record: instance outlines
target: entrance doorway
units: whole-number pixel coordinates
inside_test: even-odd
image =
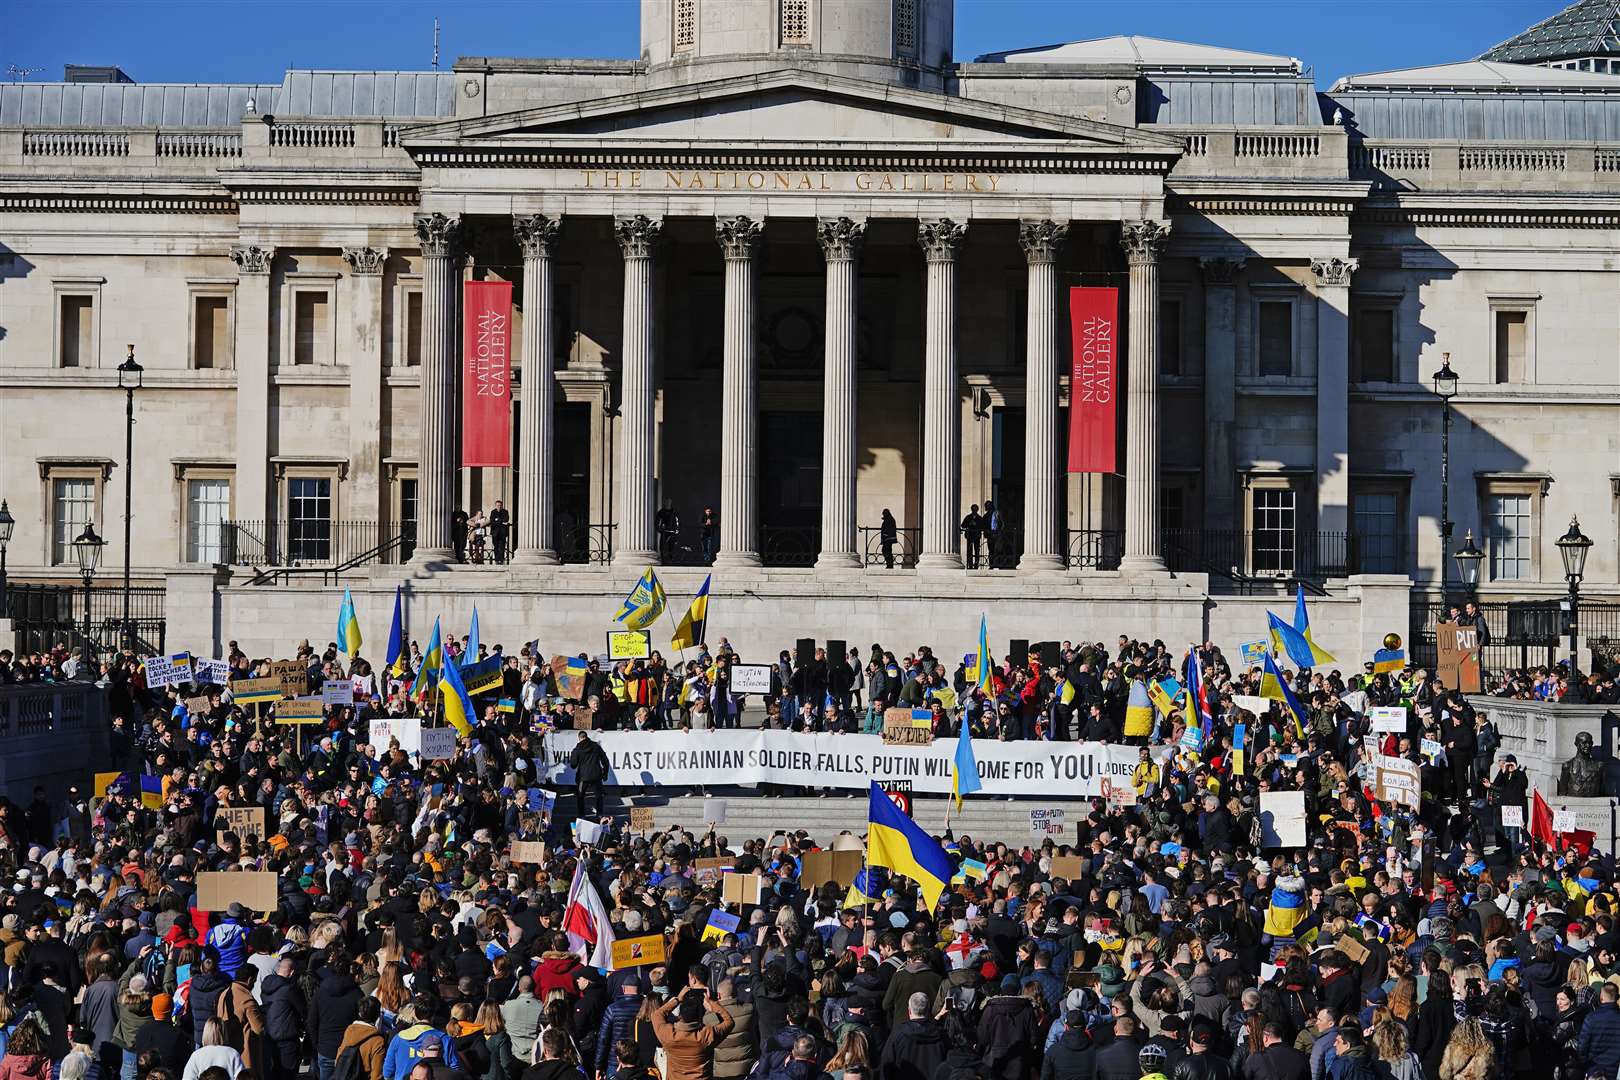
[[[819,555],[821,499],[822,419],[820,413],[794,412],[764,412],[760,418],[761,443],[759,489],[761,557],[767,566],[811,566]]]
[[[1007,407],[994,410],[992,417],[992,442],[991,499],[999,515],[1001,528],[987,542],[990,567],[1000,569],[1015,569],[1022,554],[1022,528],[1025,488],[1025,443],[1026,413],[1023,408]]]
[[[554,535],[560,557],[570,563],[604,561],[611,555],[610,538],[606,534],[606,526],[590,521],[591,405],[581,402],[560,402],[555,407],[555,430],[553,439],[554,495]]]

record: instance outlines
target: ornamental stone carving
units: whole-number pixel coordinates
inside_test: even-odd
[[[1246,262],[1244,258],[1216,257],[1201,257],[1199,263],[1205,284],[1217,286],[1233,286]]]
[[[716,237],[726,259],[748,260],[754,256],[763,238],[764,221],[744,216],[717,218],[715,223]]]
[[[1121,242],[1130,264],[1155,264],[1167,246],[1170,230],[1170,223],[1149,219],[1141,221],[1127,222],[1122,225]]]
[[[381,274],[389,252],[389,248],[355,247],[342,248],[342,259],[351,266],[354,275],[376,276]]]
[[[966,225],[947,218],[934,220],[921,220],[918,226],[918,241],[924,250],[928,262],[947,262],[954,261],[956,254],[965,238]]]
[[[1315,258],[1311,259],[1311,268],[1319,286],[1333,286],[1348,287],[1351,283],[1351,276],[1359,267],[1359,260],[1352,258],[1331,257],[1323,259]]]
[[[273,260],[274,249],[255,246],[239,246],[231,248],[230,257],[238,268],[239,274],[250,275],[259,275],[268,274]]]
[[[1030,264],[1054,263],[1066,239],[1068,223],[1049,220],[1022,220],[1019,225],[1019,242]]]
[[[452,217],[436,212],[415,215],[414,220],[415,229],[422,253],[425,257],[447,257],[451,255],[459,237],[461,226],[460,216]]]
[[[853,220],[847,217],[821,218],[817,220],[817,237],[827,261],[845,261],[856,257],[864,237],[865,222]]]
[[[662,219],[649,217],[645,215],[635,215],[630,217],[619,217],[614,219],[614,233],[626,258],[651,256],[661,237],[663,223]]]
[[[560,219],[539,214],[513,216],[513,231],[524,258],[531,259],[553,256],[560,231]]]

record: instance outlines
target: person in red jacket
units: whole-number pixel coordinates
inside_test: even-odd
[[[553,990],[561,990],[571,999],[579,996],[576,978],[583,966],[577,957],[568,952],[569,944],[566,934],[558,933],[552,937],[550,950],[544,953],[534,972],[538,999],[545,1000]]]

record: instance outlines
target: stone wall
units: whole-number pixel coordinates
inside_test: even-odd
[[[44,787],[52,804],[61,802],[69,783],[91,784],[94,773],[108,768],[109,711],[106,691],[93,685],[71,683],[0,686],[0,737],[5,749],[0,755],[0,793],[21,806],[31,802],[35,785]]]

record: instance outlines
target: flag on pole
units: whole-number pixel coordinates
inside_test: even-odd
[[[473,608],[469,633],[465,649],[460,662],[460,667],[466,667],[477,662],[480,644],[479,639],[479,621],[476,603]]]
[[[456,664],[443,664],[438,685],[446,719],[461,737],[469,737],[472,731],[472,720],[477,716]]]
[[[981,624],[978,637],[978,647],[972,672],[972,686],[983,691],[987,694],[993,694],[993,659],[991,655],[988,641],[986,616],[981,613]]]
[[[1208,697],[1208,691],[1203,679],[1196,647],[1189,647],[1184,667],[1185,684],[1188,695],[1187,715],[1189,727],[1196,723],[1202,734],[1203,739],[1206,743],[1210,736],[1213,724],[1212,712]]]
[[[397,677],[401,676],[405,670],[406,656],[406,647],[402,619],[402,587],[396,584],[396,594],[385,662],[385,670]]]
[[[1549,805],[1536,788],[1533,792],[1533,803],[1529,830],[1531,838],[1550,847],[1556,846],[1553,824],[1553,815]]]
[[[422,663],[410,691],[410,697],[419,700],[424,697],[428,689],[436,683],[439,669],[443,666],[443,659],[440,622],[437,616],[427,649],[423,653]]]
[[[572,951],[590,966],[605,969],[612,968],[612,948],[615,936],[603,901],[584,870],[585,860],[581,859],[577,863],[567,896],[563,920],[563,928],[568,937]]]
[[[1151,733],[1153,725],[1153,710],[1149,688],[1141,678],[1134,678],[1129,688],[1123,733],[1128,737],[1146,737]]]
[[[707,611],[712,574],[705,577],[705,581],[692,601],[686,613],[678,625],[674,636],[671,641],[671,648],[681,649],[695,647],[705,640],[706,633]]]
[[[362,640],[360,628],[349,588],[345,587],[337,622],[337,636],[336,641],[340,650],[352,659],[358,654]]]
[[[1259,696],[1282,702],[1289,713],[1294,717],[1297,737],[1304,739],[1303,725],[1305,717],[1302,706],[1278,668],[1273,657],[1268,653],[1263,659],[1263,665]]]
[[[1296,604],[1293,623],[1289,624],[1268,610],[1268,624],[1273,654],[1286,654],[1294,664],[1304,670],[1335,663],[1336,659],[1314,643],[1309,630],[1309,619],[1302,584],[1296,592]]]
[[[982,789],[982,783],[977,770],[968,719],[965,712],[961,720],[959,735],[952,765],[952,794],[955,798],[956,810],[961,811],[964,796]]]
[[[944,848],[911,819],[902,813],[875,781],[869,785],[868,867],[883,867],[909,877],[919,885],[927,912],[933,911],[954,871]]]
[[[648,627],[664,612],[666,605],[666,595],[652,568],[648,567],[623,602],[614,620],[623,623],[630,629],[640,630]]]

